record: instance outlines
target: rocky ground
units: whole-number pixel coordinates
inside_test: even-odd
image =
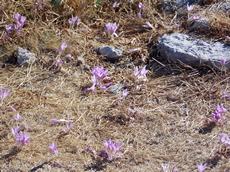
[[[98,0],[94,1],[76,0],[53,0],[49,1],[41,0],[8,1],[4,0],[0,5],[0,151],[0,171],[32,171],[123,171],[184,172],[197,171],[226,172],[230,171],[230,130],[229,125],[230,91],[229,87],[230,49],[230,0],[170,0],[116,1]]]

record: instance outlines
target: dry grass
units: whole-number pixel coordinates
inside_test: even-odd
[[[5,24],[9,23],[13,13],[19,12],[27,17],[27,25],[19,35],[14,35],[12,40],[1,39],[0,50],[1,63],[10,56],[15,49],[19,46],[29,49],[37,54],[38,61],[35,65],[27,67],[20,67],[13,65],[5,65],[0,70],[0,86],[10,87],[12,94],[0,106],[0,171],[28,171],[38,166],[37,171],[94,171],[102,167],[102,171],[161,171],[161,163],[170,163],[171,170],[175,165],[181,171],[196,171],[196,165],[218,156],[221,156],[221,160],[207,171],[230,171],[229,159],[221,154],[217,136],[221,132],[229,132],[229,112],[226,113],[226,123],[222,126],[217,126],[210,132],[206,134],[199,133],[199,129],[203,127],[218,103],[223,103],[229,110],[230,102],[220,97],[223,91],[229,91],[229,78],[228,73],[217,74],[213,73],[202,75],[198,73],[183,73],[179,75],[157,77],[153,70],[148,73],[148,81],[140,84],[140,89],[132,76],[134,66],[143,65],[149,61],[147,44],[155,41],[159,35],[171,31],[175,28],[170,26],[171,18],[167,18],[156,9],[159,1],[143,0],[146,8],[143,19],[137,19],[137,1],[132,5],[125,3],[118,10],[113,10],[111,2],[107,2],[96,8],[92,2],[75,0],[64,2],[63,6],[54,8],[46,1],[42,10],[36,11],[33,1],[10,1],[2,0],[0,8],[1,17],[0,30],[3,39]],[[117,95],[97,90],[97,93],[83,94],[81,89],[90,83],[91,74],[89,69],[97,65],[107,67],[114,83],[123,83],[129,90],[129,96],[121,101]],[[97,150],[101,149],[103,141],[110,138],[123,143],[123,156],[119,159],[110,163],[99,164],[88,154],[84,153],[84,149],[89,146]],[[98,57],[92,49],[103,44],[110,44],[118,46],[126,50],[133,48],[141,48],[140,52],[129,54],[116,64],[111,64]],[[69,46],[67,51],[74,56],[74,61],[64,64],[61,71],[49,70],[50,61],[56,58],[56,51],[62,40],[67,41]],[[31,142],[20,150],[15,150],[15,141],[9,129],[17,125],[30,134]],[[61,118],[73,120],[73,127],[67,135],[62,132],[63,126],[51,126],[49,121],[53,118]],[[110,39],[102,32],[105,22],[119,22],[118,38]],[[74,30],[69,28],[67,21],[70,16],[76,14],[81,18],[82,22],[78,28]],[[58,156],[52,156],[48,150],[48,145],[53,142],[57,143],[59,150]],[[23,122],[17,122],[13,120],[14,113],[10,107],[14,107],[23,117]],[[141,27],[147,20],[155,26],[152,31],[146,30]],[[78,65],[79,56],[84,57],[85,63]]]

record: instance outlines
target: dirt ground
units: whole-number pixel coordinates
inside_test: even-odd
[[[162,166],[170,166],[167,172],[172,171],[188,172],[197,171],[197,164],[208,163],[206,171],[215,172],[230,172],[229,150],[220,144],[218,134],[223,133],[230,134],[229,110],[230,106],[229,99],[223,97],[223,93],[230,93],[229,84],[229,73],[225,72],[189,70],[181,69],[179,74],[159,75],[151,67],[154,60],[150,57],[151,49],[160,35],[177,31],[186,32],[184,27],[178,27],[179,23],[171,23],[174,15],[164,14],[159,7],[160,1],[155,0],[143,0],[144,8],[141,19],[137,17],[139,1],[129,2],[120,1],[120,7],[112,8],[113,1],[103,1],[98,4],[96,2],[71,0],[62,2],[60,6],[54,6],[48,1],[43,2],[41,8],[32,0],[9,1],[2,0],[0,6],[0,87],[10,88],[10,96],[0,102],[0,172],[39,171],[68,171],[145,172],[156,172],[164,171]],[[91,69],[96,66],[102,66],[107,69],[113,85],[122,83],[128,91],[128,96],[121,99],[121,95],[98,89],[94,92],[87,92],[83,91],[92,85],[91,78]],[[111,139],[122,144],[121,156],[111,161],[107,161],[85,150],[90,147],[96,151],[103,149],[103,141]],[[123,49],[127,52],[131,49],[138,48],[134,53],[126,53],[119,62],[113,63],[106,61],[93,50],[100,45],[113,45]],[[19,46],[36,53],[37,61],[34,65],[22,66],[12,63],[15,56],[14,52]],[[26,26],[18,33],[5,38],[5,25],[12,22],[12,16],[17,12],[27,17]],[[68,45],[65,54],[70,53],[74,58],[57,69],[51,67],[53,62],[57,57],[57,49],[64,40]],[[209,129],[206,124],[218,104],[223,104],[226,110],[224,122]],[[10,129],[17,126],[30,135],[30,143],[20,147],[16,143]],[[133,73],[134,67],[147,65],[148,72],[146,81],[137,81]],[[118,37],[111,37],[104,33],[104,25],[109,22],[115,22],[119,24]],[[50,120],[54,118],[72,120],[72,126],[67,132],[63,131],[65,124],[51,125]],[[68,19],[76,15],[81,19],[81,23],[75,28],[69,28]],[[53,155],[49,150],[48,144],[57,143],[59,154]],[[147,29],[142,26],[148,21],[153,25],[153,29]],[[22,117],[22,121],[15,121],[13,117],[18,112]],[[10,59],[11,63],[5,63]]]

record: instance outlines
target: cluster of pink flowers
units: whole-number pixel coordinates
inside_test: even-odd
[[[9,96],[10,96],[10,89],[4,87],[0,87],[0,103],[2,101]]]
[[[14,23],[6,25],[5,28],[7,33],[10,34],[14,32],[18,32],[21,31],[21,30],[24,26],[26,22],[26,17],[21,15],[22,14],[17,13],[13,15],[14,21]]]
[[[224,104],[219,104],[221,105],[217,105],[215,110],[212,114],[212,121],[216,123],[221,122],[222,121],[224,117],[224,113],[228,111],[227,110],[223,105]]]
[[[107,160],[111,161],[115,159],[120,157],[121,156],[121,152],[122,144],[114,141],[110,139],[105,141],[104,142],[104,149],[100,151],[99,156]]]
[[[101,67],[97,66],[99,67],[94,67],[91,72],[92,74],[92,81],[93,85],[89,88],[87,89],[90,90],[95,91],[96,87],[98,87],[104,90],[106,90],[111,84],[110,82],[105,84],[104,85],[104,81],[109,79],[108,74],[108,70],[103,67]]]
[[[13,135],[15,138],[16,143],[22,146],[28,144],[30,140],[30,138],[28,134],[19,130],[21,129],[18,127],[14,127],[16,128],[12,128],[11,131]]]

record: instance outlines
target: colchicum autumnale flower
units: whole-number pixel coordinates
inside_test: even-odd
[[[115,23],[107,23],[105,26],[105,32],[109,34],[110,35],[118,37],[118,34],[117,36],[116,32],[118,28],[118,25]]]

